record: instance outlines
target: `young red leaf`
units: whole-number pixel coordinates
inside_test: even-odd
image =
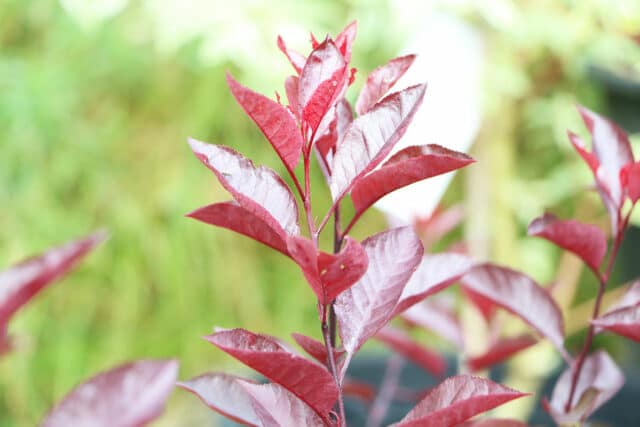
[[[269,225],[250,211],[245,209],[232,201],[213,204],[203,207],[187,214],[187,216],[208,224],[229,229],[238,233],[242,234],[266,245],[288,256],[289,255],[285,241],[286,237],[282,233],[282,229],[274,229]]]
[[[298,345],[303,348],[305,352],[311,356],[320,363],[325,366],[327,366],[327,352],[324,344],[314,339],[304,335],[293,332],[292,336]],[[333,349],[334,356],[334,360],[338,361],[344,355],[345,351],[343,350]]]
[[[298,99],[299,82],[299,78],[296,76],[289,76],[285,81],[285,91],[289,105],[289,108],[293,115],[298,119],[300,119],[300,107]]]
[[[368,264],[367,254],[361,244],[349,237],[345,237],[345,245],[337,255],[329,254],[319,251],[311,241],[302,237],[293,236],[288,238],[288,251],[301,268],[307,280],[316,294],[319,302],[323,305],[331,303],[338,295],[351,286],[366,272]]]
[[[405,73],[415,60],[415,55],[407,55],[390,60],[388,63],[377,68],[370,73],[365,84],[360,93],[356,102],[356,111],[358,115],[362,115],[369,111],[395,84]]]
[[[255,413],[253,406],[253,399],[241,385],[250,381],[235,376],[222,373],[208,373],[192,379],[188,381],[180,382],[177,385],[199,397],[208,407],[234,421],[251,426],[262,426],[260,419]]]
[[[527,334],[513,337],[505,338],[499,340],[491,345],[489,349],[483,354],[478,356],[472,357],[467,360],[467,365],[473,373],[474,372],[488,368],[504,361],[521,351],[526,349],[537,343],[537,339]]]
[[[367,113],[354,120],[346,131],[344,137],[338,142],[335,156],[332,163],[332,171],[331,192],[334,202],[339,201],[351,188],[360,177],[372,170],[387,156],[393,147],[404,134],[414,115],[421,104],[426,90],[426,85],[416,85],[395,93],[388,95]]]
[[[422,426],[437,427],[454,427],[472,417],[501,405],[509,401],[525,396],[525,394],[485,379],[468,375],[459,375],[447,379],[430,392],[399,422],[392,427],[418,427]]]
[[[297,74],[300,75],[307,59],[301,54],[295,51],[288,48],[285,43],[281,36],[278,36],[277,41],[278,48],[283,52],[294,68]]]
[[[550,213],[545,213],[544,215],[532,221],[528,228],[528,235],[541,237],[550,241],[562,248],[573,253],[579,257],[597,274],[600,266],[607,250],[607,240],[603,231],[595,225],[585,224],[575,220],[560,220]]]
[[[405,357],[424,369],[432,375],[436,377],[440,377],[445,373],[447,365],[446,359],[439,354],[426,348],[415,342],[412,338],[402,331],[398,329],[388,326],[384,326],[375,336],[376,339],[386,344],[389,348]]]
[[[608,313],[592,321],[592,324],[596,326],[610,331],[626,337],[637,342],[640,342],[640,302],[634,306],[623,307]]]
[[[3,341],[4,335],[8,321],[18,310],[48,285],[72,269],[80,260],[106,237],[106,233],[98,232],[87,237],[53,248],[38,256],[29,258],[0,273],[0,341]]]
[[[464,210],[463,205],[459,204],[451,207],[445,210],[436,209],[429,217],[416,219],[415,224],[418,233],[421,237],[425,246],[426,251],[443,238],[447,234],[457,227],[461,223],[464,218]]]
[[[300,426],[301,427],[317,427],[326,425],[320,417],[305,403],[289,391],[278,384],[273,383],[269,384],[256,384],[248,382],[241,382],[240,385],[251,398],[254,412],[261,422],[260,426],[267,427]]]
[[[248,210],[275,230],[282,230],[288,234],[295,235],[299,234],[298,213],[295,198],[283,180],[272,170],[264,166],[255,167],[253,162],[230,148],[198,141],[190,138],[189,143],[196,156],[215,174],[222,185],[244,209]]]
[[[357,213],[361,213],[382,197],[398,189],[422,180],[456,170],[475,161],[465,154],[450,150],[435,144],[429,145],[407,147],[394,155],[378,169],[359,179],[355,184],[351,192],[351,196]]]
[[[321,121],[332,106],[346,85],[347,65],[342,55],[332,40],[327,39],[318,46],[309,56],[300,75],[298,98],[301,109],[301,120],[308,125],[312,133],[316,131]]]
[[[405,285],[418,266],[423,254],[422,245],[417,235],[408,226],[385,231],[367,239],[363,243],[366,252],[371,266],[358,282],[337,297],[334,307],[339,324],[339,330],[343,345],[351,358],[368,338],[376,334],[392,317],[394,309]]]
[[[357,29],[357,25],[356,21],[353,21],[345,27],[342,32],[337,35],[335,39],[335,44],[338,49],[343,56],[345,61],[347,64],[350,62],[352,51],[352,46],[356,36]]]
[[[298,163],[302,150],[303,143],[301,133],[291,113],[282,105],[239,84],[231,75],[227,73],[227,81],[233,95],[242,108],[256,124],[270,143],[288,170],[293,171]]]
[[[473,305],[479,312],[483,317],[488,324],[495,314],[498,308],[493,301],[485,297],[481,294],[475,292],[471,289],[463,286],[462,291],[465,296]]]
[[[415,304],[453,284],[469,271],[474,262],[468,257],[463,255],[451,253],[443,253],[441,254],[430,254],[425,256],[417,270],[406,285],[396,308],[393,314],[398,314]]]
[[[635,204],[640,198],[640,162],[634,162],[636,163],[631,163],[624,167],[621,172],[621,176],[622,184],[626,190],[627,194],[631,201]]]
[[[100,374],[81,384],[74,389],[50,412],[42,423],[42,427],[56,427],[81,426],[108,427],[112,426],[131,427],[143,426],[160,415],[164,408],[165,402],[175,385],[178,371],[178,362],[173,360],[163,361],[146,360],[126,364]]]
[[[542,404],[559,425],[571,424],[585,420],[597,409],[617,393],[624,383],[624,375],[605,351],[600,350],[590,355],[585,359],[570,407],[570,411],[565,411],[565,405],[569,397],[573,375],[573,370],[569,368],[563,372],[555,385],[550,403],[545,399]]]
[[[315,147],[324,160],[327,165],[330,165],[332,161],[332,155],[339,137],[344,134],[346,130],[353,120],[353,114],[350,103],[345,99],[341,99],[336,103],[335,110],[335,116],[328,129],[317,138]]]
[[[478,294],[519,317],[545,337],[568,359],[566,352],[563,346],[564,336],[564,326],[561,311],[548,292],[529,277],[521,273],[511,269],[487,263],[474,267],[463,277],[463,285]]]
[[[222,330],[204,338],[235,358],[263,375],[270,380],[283,386],[301,399],[323,417],[331,410],[338,397],[338,391],[335,381],[325,367],[306,359],[287,350],[282,345],[272,338],[252,333],[243,329]]]
[[[453,344],[459,349],[463,349],[464,343],[462,329],[460,324],[452,312],[444,307],[435,304],[430,301],[424,301],[412,306],[400,314],[403,320],[409,322],[409,324],[427,329],[439,335]]]

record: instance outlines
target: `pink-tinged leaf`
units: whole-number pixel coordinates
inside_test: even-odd
[[[486,298],[481,294],[475,292],[469,288],[463,286],[462,289],[464,295],[473,305],[479,312],[483,317],[487,323],[490,322],[498,308],[491,299]]]
[[[406,186],[422,180],[456,170],[474,162],[472,158],[464,154],[433,144],[428,145],[407,147],[394,155],[378,169],[359,179],[353,187],[351,194],[353,203],[357,213],[363,212],[385,195]]]
[[[587,149],[585,145],[583,140],[576,134],[568,130],[568,136],[570,141],[574,148],[582,158],[591,170],[595,176],[597,173],[599,166],[600,168],[600,163],[597,157]]]
[[[300,118],[300,106],[298,101],[299,79],[297,76],[289,76],[285,81],[285,91],[289,105],[289,108],[293,115],[298,119]]]
[[[352,46],[356,36],[357,30],[357,25],[356,21],[352,21],[343,31],[336,36],[335,40],[335,44],[338,49],[343,56],[345,61],[347,64],[350,62],[352,51]]]
[[[537,343],[537,340],[533,337],[529,335],[521,335],[518,336],[500,339],[495,343],[493,343],[486,353],[478,356],[472,357],[467,360],[467,364],[471,371],[474,372],[488,368],[504,361],[521,351],[526,349]]]
[[[404,134],[412,119],[422,102],[426,89],[426,85],[416,85],[395,93],[390,94],[377,104],[367,113],[354,120],[346,131],[344,137],[338,141],[335,156],[332,163],[332,171],[331,192],[334,202],[340,200],[351,188],[360,177],[372,170],[387,156],[393,147]]]
[[[445,210],[436,209],[433,214],[426,218],[417,218],[415,222],[415,227],[422,239],[425,246],[426,251],[439,241],[446,235],[457,227],[461,223],[464,218],[464,210],[461,204],[457,204]]]
[[[231,75],[227,73],[227,82],[234,97],[246,113],[255,122],[287,168],[293,172],[301,156],[303,143],[301,133],[292,114],[282,105],[239,84]]]
[[[392,59],[388,63],[377,68],[370,73],[365,84],[360,93],[356,102],[356,111],[359,115],[363,115],[373,107],[395,84],[405,73],[415,60],[415,55],[408,55]]]
[[[333,105],[346,84],[347,66],[343,57],[332,40],[328,39],[323,42],[310,54],[300,75],[298,98],[301,109],[301,120],[308,125],[312,133],[317,129],[321,121]]]
[[[293,332],[292,336],[298,345],[308,354],[324,366],[327,366],[327,352],[324,344],[314,339],[304,335]],[[345,350],[333,349],[334,356],[334,360],[339,361],[344,354]]]
[[[369,402],[374,399],[376,395],[376,391],[374,387],[367,383],[351,380],[353,379],[346,378],[343,382],[343,394],[346,395],[358,398],[366,402]]]
[[[261,427],[282,427],[286,426],[307,427],[321,427],[325,425],[322,419],[310,407],[297,397],[286,389],[278,384],[273,383],[269,384],[255,384],[247,382],[243,382],[239,384],[251,398],[253,405],[253,409],[256,415],[261,421]]]
[[[468,257],[463,255],[451,253],[425,255],[420,265],[405,287],[403,291],[397,307],[394,311],[394,314],[398,314],[415,304],[453,284],[466,274],[473,265],[473,261]]]
[[[281,230],[277,230],[272,228],[265,222],[251,212],[245,209],[234,202],[223,202],[209,205],[196,210],[186,215],[187,216],[208,224],[228,229],[244,235],[268,246],[288,256],[287,246],[285,241],[286,237],[281,234]]]
[[[525,394],[485,379],[468,375],[459,375],[447,379],[430,392],[399,422],[392,427],[418,427],[422,426],[437,427],[454,427],[472,417],[492,409],[512,400],[525,396]]]
[[[339,140],[353,120],[353,114],[350,103],[345,99],[343,98],[336,103],[335,110],[335,118],[331,123],[327,132],[318,138],[315,146],[320,154],[325,160],[326,164],[330,165],[332,161],[332,156],[338,140]]]
[[[626,193],[634,205],[640,198],[640,162],[628,164],[621,172],[621,178],[623,187],[626,189]]]
[[[278,342],[272,338],[252,333],[243,329],[234,329],[218,332],[204,338],[235,358],[263,375],[270,380],[283,386],[309,405],[320,415],[324,417],[332,408],[337,399],[338,390],[334,379],[324,366],[306,359],[289,351]]]
[[[198,141],[190,138],[189,143],[195,155],[215,174],[222,185],[244,209],[248,210],[275,230],[282,230],[288,234],[295,235],[299,234],[298,213],[295,198],[283,180],[272,170],[264,166],[255,167],[253,162],[230,148]]]
[[[256,415],[253,406],[253,399],[241,385],[245,383],[250,383],[249,381],[235,376],[222,373],[208,373],[192,379],[188,381],[180,382],[177,385],[199,397],[208,407],[234,421],[251,426],[262,426],[260,418]]]
[[[128,427],[135,427],[144,425],[156,418],[163,412],[166,400],[174,388],[178,372],[178,362],[173,360],[164,361],[144,360],[123,365],[96,376],[76,387],[49,413],[41,425],[45,427],[61,427],[76,426],[109,427],[113,426]]]
[[[529,277],[521,273],[511,269],[487,263],[472,268],[469,273],[464,276],[463,283],[465,287],[478,294],[519,317],[545,337],[566,357],[566,351],[563,346],[564,336],[564,326],[561,311],[548,292]]]
[[[412,338],[402,331],[396,328],[386,326],[379,331],[374,337],[384,343],[391,349],[412,361],[435,377],[440,377],[445,373],[447,365],[446,359],[437,353],[428,349],[421,345],[415,342]]]
[[[288,59],[298,75],[301,73],[307,59],[301,54],[295,51],[288,48],[285,43],[281,36],[278,36],[277,41],[278,48],[283,52]]]
[[[590,355],[585,359],[570,407],[569,411],[565,411],[565,406],[569,397],[573,374],[572,369],[568,367],[558,379],[553,391],[551,401],[543,400],[543,405],[558,424],[570,424],[585,420],[597,409],[605,403],[618,392],[624,383],[624,376],[615,363],[605,351],[600,350]]]
[[[532,221],[528,228],[528,234],[546,239],[552,242],[562,248],[573,253],[579,257],[597,274],[600,266],[607,250],[607,240],[603,231],[595,225],[585,224],[575,220],[560,220],[550,213],[545,213],[544,215]]]
[[[461,326],[453,313],[444,307],[435,304],[430,301],[424,301],[412,306],[400,314],[403,320],[414,326],[418,326],[431,331],[439,335],[453,344],[459,349],[464,348],[464,340]]]
[[[306,278],[316,295],[320,304],[325,305],[333,302],[338,295],[347,289],[363,276],[367,269],[368,263],[367,255],[362,245],[348,236],[345,240],[345,245],[338,254],[328,254],[318,250],[311,240],[301,237],[294,236],[287,238],[288,250],[292,257],[301,268]]]
[[[371,266],[360,280],[350,288],[338,296],[334,307],[339,324],[339,330],[343,345],[350,357],[363,345],[366,340],[377,333],[391,318],[399,298],[405,285],[418,266],[423,254],[423,247],[418,237],[409,226],[385,231],[367,239],[363,243],[366,252]]]
[[[62,276],[76,265],[80,260],[106,237],[106,233],[98,232],[85,238],[70,242],[58,247],[50,249],[41,255],[27,259],[0,273],[0,340],[2,342],[7,323],[14,314],[18,310],[48,285]]]
[[[616,303],[608,309],[608,312],[621,308],[628,307],[640,304],[640,280],[635,280],[629,287],[629,288],[623,297]]]
[[[596,326],[610,331],[626,337],[637,342],[640,342],[640,302],[634,306],[624,307],[610,312],[592,321],[592,324]]]
[[[483,420],[468,422],[460,426],[462,427],[528,427],[528,425],[520,421],[508,419],[483,419]]]

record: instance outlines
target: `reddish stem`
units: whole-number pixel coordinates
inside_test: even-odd
[[[338,377],[337,366],[335,360],[333,348],[334,348],[331,342],[329,327],[327,320],[327,311],[329,307],[327,304],[322,307],[322,321],[321,325],[323,338],[327,355],[328,368],[334,379],[338,388],[338,401],[341,425],[342,426],[346,426],[346,422],[342,391],[342,387],[341,382]]]
[[[607,286],[613,267],[616,258],[626,230],[633,207],[632,207],[617,230],[615,239],[612,245],[607,264],[602,274],[598,274],[599,286],[591,319],[592,320],[596,319],[599,315],[602,303],[603,296]],[[565,405],[565,412],[570,412],[577,385],[578,380],[586,358],[592,345],[595,329],[594,325],[590,322],[585,342],[576,362],[573,374],[569,396]]]

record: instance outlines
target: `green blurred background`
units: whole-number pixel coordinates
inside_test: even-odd
[[[263,93],[283,92],[282,81],[292,71],[275,45],[276,36],[283,33],[296,48],[307,51],[308,29],[316,34],[335,33],[355,18],[359,24],[353,62],[360,70],[356,86],[360,86],[367,71],[396,55],[425,15],[438,8],[464,19],[482,34],[486,47],[484,122],[472,153],[480,160],[471,174],[457,177],[445,200],[463,200],[474,213],[464,232],[478,254],[525,270],[544,283],[553,279],[560,255],[543,242],[525,238],[526,224],[545,209],[607,224],[596,197],[579,194],[589,182],[589,173],[572,152],[564,134],[567,127],[585,134],[573,107],[577,101],[603,113],[612,109],[611,98],[593,66],[599,65],[639,85],[640,49],[630,36],[640,34],[640,7],[636,1],[497,1],[474,7],[471,2],[371,1],[279,2],[158,0],[154,1],[0,0],[0,269],[55,244],[105,227],[112,237],[68,277],[50,289],[16,317],[10,327],[18,349],[0,360],[0,426],[34,426],[51,405],[82,379],[125,360],[143,357],[177,357],[181,364],[181,379],[230,364],[229,360],[200,338],[214,326],[241,327],[282,336],[297,331],[317,336],[315,300],[295,266],[285,258],[245,238],[186,219],[183,214],[208,203],[229,198],[211,175],[191,154],[185,141],[189,136],[234,147],[258,161],[283,171],[266,142],[230,96],[223,75],[228,69],[243,83]],[[178,390],[161,425],[186,425],[208,416],[205,408]],[[359,238],[383,227],[382,215],[371,213],[356,231]]]

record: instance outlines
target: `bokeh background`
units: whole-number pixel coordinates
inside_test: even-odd
[[[482,69],[478,102],[481,117],[471,152],[480,162],[455,178],[442,203],[462,202],[467,207],[467,222],[457,237],[465,237],[475,255],[522,269],[544,284],[556,279],[565,284],[563,308],[575,310],[568,330],[580,330],[580,302],[588,301],[595,288],[575,261],[544,242],[526,237],[526,224],[545,209],[607,226],[598,198],[585,191],[590,179],[588,170],[572,151],[565,134],[567,127],[585,135],[574,106],[578,102],[615,117],[632,133],[640,130],[640,3],[632,0],[436,2],[388,0],[275,1],[84,0],[0,0],[0,269],[51,246],[104,227],[112,236],[73,273],[47,291],[14,319],[10,329],[18,349],[0,360],[0,426],[31,426],[78,381],[123,361],[143,357],[176,357],[181,361],[181,379],[235,364],[201,338],[215,325],[246,328],[280,336],[296,331],[318,336],[315,300],[292,262],[247,239],[186,219],[184,214],[203,205],[229,198],[189,151],[187,136],[232,146],[261,163],[282,170],[268,144],[230,96],[223,73],[230,71],[243,83],[266,94],[283,93],[282,81],[292,70],[274,43],[279,33],[302,52],[308,50],[308,31],[334,34],[355,18],[359,22],[353,64],[360,70],[354,87],[360,87],[369,70],[404,51],[437,10],[472,29],[482,47]],[[191,425],[208,418],[207,409],[184,391],[176,391],[161,425]],[[385,226],[384,215],[370,212],[354,233],[361,238]],[[315,175],[319,213],[328,199],[318,171]],[[452,130],[467,123],[466,112],[446,123]],[[618,283],[631,278],[632,270],[618,269]],[[442,140],[428,141],[448,146],[445,132]],[[624,359],[627,349],[618,347],[618,354]],[[623,258],[634,264],[632,252]]]

